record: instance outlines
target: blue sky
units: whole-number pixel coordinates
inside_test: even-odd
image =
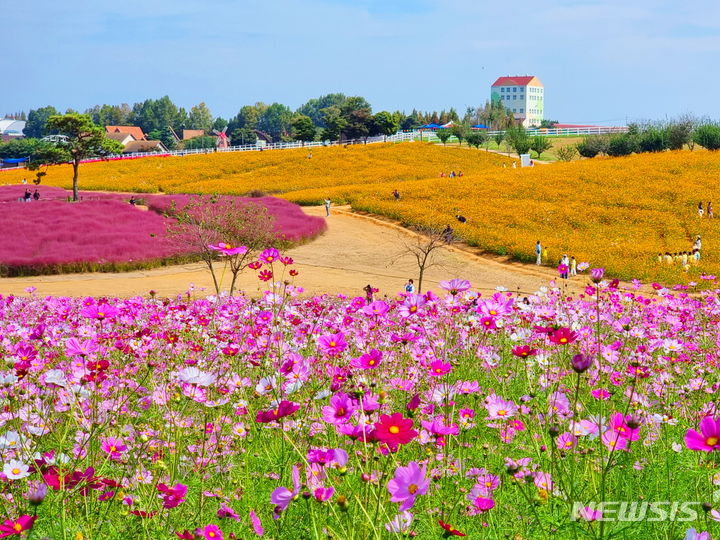
[[[719,118],[715,94],[720,82],[720,3],[715,0],[580,0],[349,0],[213,0],[97,1],[6,0],[3,7],[3,52],[0,63],[3,82],[0,94],[0,114],[47,105],[84,110],[94,104],[132,102],[168,95],[178,104],[187,108],[204,100],[215,115],[230,117],[245,103],[277,101],[296,108],[310,98],[332,92],[365,96],[376,110],[456,108],[461,114],[467,106],[481,105],[489,98],[489,87],[498,76],[536,74],[546,86],[545,116],[562,122],[620,124],[627,120],[662,119],[686,113]]]

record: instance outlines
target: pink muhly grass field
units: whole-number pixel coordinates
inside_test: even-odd
[[[129,194],[81,192],[82,201],[75,203],[66,202],[70,191],[44,186],[39,188],[40,201],[18,202],[27,188],[33,193],[37,186],[29,185],[0,186],[0,237],[4,239],[0,246],[0,275],[13,276],[91,271],[122,271],[187,261],[194,258],[193,249],[167,237],[166,230],[173,218],[164,215],[174,201],[179,208],[190,199],[185,195],[152,195],[140,197],[151,211],[145,211],[129,204]],[[292,203],[270,197],[254,199],[243,199],[266,207],[275,218],[275,226],[279,240],[295,243],[315,237],[326,229],[324,219],[305,215],[299,207]]]

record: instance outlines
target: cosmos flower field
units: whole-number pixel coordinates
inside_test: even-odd
[[[0,378],[3,405],[0,447],[3,461],[1,538],[242,538],[446,538],[708,538],[719,529],[720,502],[712,498],[720,482],[716,450],[720,448],[720,424],[716,405],[720,299],[714,289],[693,296],[663,289],[651,297],[608,281],[594,268],[584,294],[570,298],[550,287],[525,298],[500,290],[490,295],[477,294],[465,280],[447,281],[436,292],[374,298],[306,297],[287,279],[293,262],[269,250],[259,256],[257,270],[274,274],[263,297],[195,297],[192,291],[175,299],[0,297],[0,345],[5,362]]]

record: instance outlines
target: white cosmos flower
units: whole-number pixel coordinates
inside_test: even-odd
[[[30,475],[29,469],[28,465],[20,461],[12,459],[5,463],[3,468],[3,472],[8,479],[12,480],[21,479],[26,477]]]
[[[199,386],[208,386],[212,384],[216,381],[216,376],[202,371],[195,367],[191,366],[176,372],[181,381],[187,384],[193,384]]]

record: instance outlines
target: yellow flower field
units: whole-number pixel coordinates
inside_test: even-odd
[[[609,274],[626,279],[635,277],[673,283],[695,279],[702,273],[720,274],[719,220],[697,217],[697,202],[714,201],[720,214],[720,154],[703,151],[684,151],[634,155],[626,158],[585,160],[519,169],[511,168],[509,158],[472,149],[415,143],[313,149],[313,159],[307,159],[307,149],[160,158],[82,165],[80,172],[81,189],[245,194],[253,190],[273,193],[300,204],[319,204],[328,196],[335,204],[350,203],[354,208],[402,220],[403,224],[452,225],[463,239],[488,251],[528,261],[534,260],[534,245],[537,239],[549,248],[549,259],[554,265],[563,253],[607,269]],[[679,265],[657,264],[657,252],[690,251],[696,234],[703,236],[702,261],[685,274]],[[51,167],[44,183],[68,188],[70,181],[70,167]],[[19,182],[28,173],[0,172],[1,183]],[[464,171],[463,178],[439,178],[439,172]],[[453,219],[457,213],[469,218],[464,226]],[[401,201],[393,200],[392,189],[400,190]]]

